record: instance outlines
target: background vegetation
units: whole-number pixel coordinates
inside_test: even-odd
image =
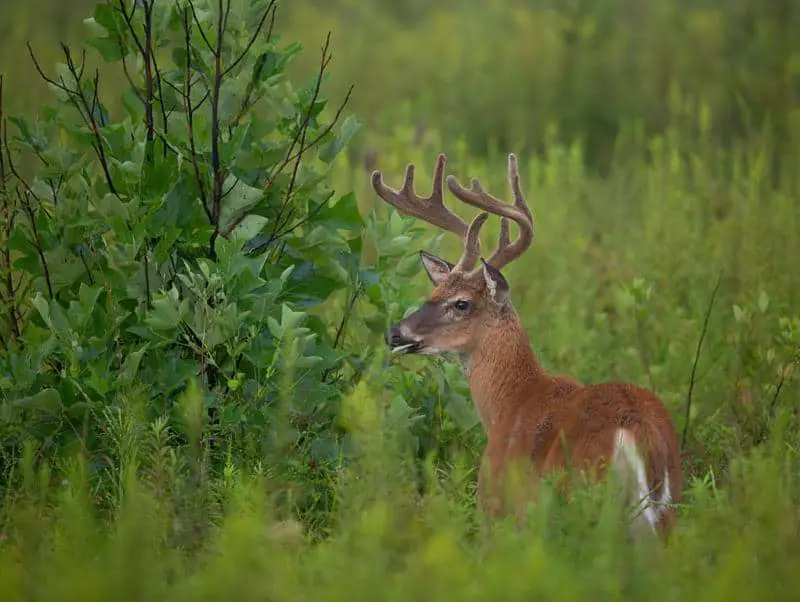
[[[800,10],[788,1],[664,2],[440,2],[336,1],[252,2],[215,3],[44,1],[1,8],[3,103],[0,134],[0,494],[0,589],[9,599],[184,599],[386,598],[391,599],[682,599],[693,594],[712,600],[797,599],[800,531],[798,371],[800,352],[797,114]],[[552,493],[534,507],[524,532],[500,524],[488,529],[474,506],[475,468],[484,440],[459,367],[445,359],[388,357],[382,333],[428,292],[416,251],[458,254],[459,243],[375,203],[367,175],[377,165],[396,184],[406,163],[416,161],[422,188],[440,151],[448,152],[450,173],[480,177],[491,191],[504,195],[506,152],[516,151],[536,226],[536,245],[505,273],[537,354],[547,368],[588,382],[623,378],[655,389],[670,409],[682,439],[687,495],[677,531],[666,550],[631,550],[603,489],[586,490],[569,506]],[[484,245],[497,238],[498,223],[489,224]]]

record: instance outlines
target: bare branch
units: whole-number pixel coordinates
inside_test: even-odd
[[[215,243],[220,233],[219,226],[219,221],[221,213],[222,190],[227,171],[221,166],[220,155],[220,121],[219,112],[220,94],[224,72],[222,66],[222,45],[231,6],[231,0],[218,0],[218,6],[217,37],[214,52],[214,76],[211,94],[211,166],[213,177],[213,186],[211,198],[211,222],[213,229],[209,242],[209,256],[212,260],[216,259]]]
[[[344,334],[348,322],[357,301],[363,291],[363,282],[358,282],[354,289],[349,301],[344,311],[341,319],[336,331],[333,343],[333,347],[334,349],[338,348]],[[333,368],[326,368],[321,375],[321,381],[325,384]]]
[[[204,181],[198,160],[194,130],[194,115],[195,109],[192,105],[191,98],[192,85],[191,66],[191,23],[189,19],[188,9],[184,9],[183,17],[184,35],[184,40],[186,52],[186,71],[185,75],[184,88],[181,92],[186,116],[188,134],[191,156],[191,160],[199,190],[201,203],[210,223],[212,222],[212,217],[208,202]]]
[[[165,134],[168,132],[168,117],[165,104],[164,105],[163,81],[160,69],[158,65],[155,52],[151,52],[151,56],[154,68],[156,84],[158,91],[159,104],[161,111],[162,120]],[[164,153],[166,156],[167,148],[165,145]]]
[[[287,213],[287,207],[293,195],[300,160],[304,154],[319,143],[333,128],[339,120],[351,96],[353,89],[352,85],[348,91],[330,123],[311,142],[307,143],[306,138],[314,106],[318,100],[324,73],[332,57],[329,53],[330,39],[331,35],[329,31],[323,49],[314,90],[307,110],[301,123],[298,128],[282,161],[272,172],[263,187],[266,191],[270,188],[279,174],[284,170],[289,163],[294,162],[290,183],[274,226],[265,244],[259,246],[262,248],[271,244],[306,223],[324,207],[328,199],[310,211],[307,216],[297,223],[286,228],[294,212],[290,209]],[[225,228],[221,235],[226,237],[248,216],[245,214],[240,216]],[[241,115],[237,115],[237,121]]]
[[[286,167],[291,160],[289,158],[298,142],[301,148],[295,156],[293,169],[287,192],[278,213],[272,233],[270,238],[275,238],[278,232],[285,224],[284,213],[291,199],[302,155],[305,151],[305,139],[315,105],[318,99],[325,71],[332,57],[329,52],[331,32],[328,32],[321,54],[320,65],[311,98],[304,118],[300,125],[287,153],[287,157],[281,165],[270,178],[265,188],[270,188],[273,179]]]
[[[119,196],[112,179],[108,162],[105,153],[104,146],[93,105],[98,103],[97,99],[99,84],[99,72],[95,73],[92,106],[91,107],[82,86],[83,66],[84,58],[80,67],[75,64],[68,46],[62,43],[61,47],[64,54],[68,70],[75,80],[77,89],[73,90],[62,80],[57,82],[45,74],[36,58],[31,45],[27,44],[31,58],[38,73],[45,81],[65,92],[71,100],[74,106],[94,137],[93,147],[100,163],[110,191],[114,196]]]
[[[722,271],[720,271],[717,282],[712,292],[704,319],[703,325],[697,346],[690,378],[686,404],[684,424],[681,440],[681,448],[685,447],[686,440],[688,435],[690,422],[690,415],[693,391],[696,380],[696,373],[703,342],[707,332],[710,317],[714,302],[722,281]]]
[[[48,294],[50,299],[54,299],[53,287],[48,264],[45,257],[37,224],[35,215],[30,200],[30,196],[34,196],[30,190],[26,190],[24,194],[18,192],[18,196],[24,211],[28,217],[34,238],[34,245],[43,268]]]
[[[118,5],[120,6],[116,9],[123,17],[123,19],[128,27],[130,33],[134,43],[142,56],[146,54],[145,49],[133,26],[133,19],[136,9],[136,2],[134,2],[131,12],[129,14],[125,5],[125,0],[119,0]]]
[[[265,10],[252,36],[241,53],[231,64],[225,71],[223,75],[227,76],[248,54],[261,32],[266,21],[270,14],[272,14],[271,23],[268,29],[267,40],[269,40],[274,26],[277,9],[277,0],[270,0],[269,4]]]
[[[263,62],[257,63],[258,71],[253,75],[248,83],[246,90],[238,111],[231,123],[229,127],[234,127],[238,125],[251,106],[252,106],[259,100],[257,99],[251,103],[253,93],[261,76],[261,71],[263,68]],[[266,41],[271,40],[274,27],[277,10],[277,5],[272,11],[272,15],[266,36]],[[249,50],[249,48],[257,37],[255,35],[248,45],[248,49],[234,62],[238,62]],[[263,27],[263,21],[259,25],[257,32]],[[269,6],[264,15],[269,14]]]
[[[122,56],[122,64],[124,73],[130,85],[138,99],[145,105],[145,97],[139,88],[135,83],[128,69],[126,57],[126,53],[124,52],[124,48],[120,39],[119,44]]]
[[[11,178],[11,174],[7,170],[7,165],[4,153],[10,153],[8,142],[7,125],[4,110],[4,77],[0,74],[0,143],[3,143],[0,147],[0,197],[3,203],[3,221],[5,228],[0,266],[6,287],[6,296],[5,303],[9,320],[9,325],[12,341],[18,340],[20,336],[17,305],[16,301],[17,297],[13,280],[11,265],[11,254],[8,242],[13,228],[16,215],[16,207],[12,206],[9,191],[7,185]],[[8,350],[8,346],[4,339],[2,343],[3,349]]]
[[[188,4],[192,14],[193,18],[202,38],[204,41],[209,51],[214,52],[214,48],[203,31],[202,26],[197,15],[193,0],[188,0]]]

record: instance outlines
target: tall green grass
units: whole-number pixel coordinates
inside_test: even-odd
[[[668,547],[625,541],[619,520],[603,488],[580,490],[569,506],[546,490],[524,526],[488,522],[464,508],[465,489],[457,476],[432,478],[430,491],[420,496],[409,477],[408,441],[398,434],[398,424],[380,410],[383,400],[378,388],[362,386],[346,401],[344,418],[354,433],[360,459],[340,476],[341,503],[332,533],[323,542],[313,542],[291,521],[282,521],[274,514],[269,483],[257,468],[231,475],[225,487],[215,492],[220,514],[196,545],[188,548],[171,540],[178,524],[197,518],[192,510],[177,510],[175,495],[160,496],[147,477],[136,477],[130,466],[118,466],[126,489],[110,522],[96,518],[79,462],[74,462],[68,480],[48,486],[42,472],[31,471],[25,488],[5,506],[0,555],[0,590],[8,600],[372,600],[528,600],[535,596],[551,600],[680,600],[695,598],[711,601],[754,600],[794,600],[800,591],[798,572],[798,494],[796,433],[789,433],[783,411],[771,429],[770,445],[739,457],[730,468],[729,485],[720,488],[712,476],[689,481],[687,501]]]
[[[473,13],[419,11],[406,30],[392,30],[389,18],[346,38],[335,62],[357,71],[376,51],[366,34],[386,33],[389,56],[415,55],[410,77],[427,91],[420,106],[444,116],[428,128],[377,79],[396,73],[381,62],[361,107],[373,120],[366,139],[375,155],[339,160],[330,178],[336,191],[354,190],[366,222],[362,263],[379,267],[376,279],[355,302],[340,344],[375,363],[344,368],[354,391],[342,402],[341,427],[347,434],[347,459],[317,471],[310,458],[292,458],[290,474],[277,474],[283,457],[231,457],[220,473],[210,471],[199,417],[202,401],[191,387],[173,416],[144,423],[136,393],[110,401],[99,421],[103,455],[83,457],[79,439],[73,452],[50,456],[41,441],[31,441],[22,457],[9,460],[0,513],[0,591],[6,599],[260,599],[517,600],[542,599],[794,600],[800,592],[798,532],[800,308],[797,156],[767,131],[750,131],[736,144],[720,131],[729,107],[716,93],[726,86],[717,79],[706,81],[707,104],[696,104],[673,88],[661,135],[627,121],[614,136],[599,128],[606,173],[602,178],[586,167],[601,151],[541,133],[561,118],[554,107],[585,117],[600,75],[568,106],[548,101],[545,113],[525,101],[546,87],[518,87],[524,63],[506,61],[496,75],[511,92],[508,114],[494,109],[491,82],[461,102],[460,90],[436,88],[440,65],[429,56],[464,56],[464,63],[445,61],[447,78],[474,71],[489,46],[428,35],[454,23],[477,28],[484,14],[476,6]],[[369,188],[369,168],[380,167],[389,185],[399,185],[406,162],[416,162],[418,190],[427,192],[436,153],[448,152],[448,171],[464,182],[475,175],[497,196],[506,195],[505,153],[520,153],[522,183],[534,215],[536,239],[529,253],[505,270],[513,299],[541,362],[552,372],[571,374],[586,382],[626,379],[654,389],[668,406],[683,440],[686,493],[677,528],[666,548],[630,546],[606,491],[598,487],[579,492],[572,504],[547,491],[531,509],[528,525],[487,524],[474,503],[475,469],[485,441],[459,367],[447,358],[388,358],[381,328],[423,301],[430,285],[418,269],[419,247],[456,258],[461,243],[386,209]],[[719,10],[691,13],[692,40],[724,56],[729,28],[718,17]],[[551,38],[508,37],[500,51],[513,58],[545,44],[560,48]],[[345,293],[314,309],[334,329],[352,301]],[[299,512],[297,498],[318,495],[332,495],[324,516]],[[676,58],[696,84],[708,76],[690,47]],[[530,25],[531,13],[503,12],[491,2],[486,9],[495,17]],[[662,117],[659,95],[645,85],[646,111]],[[360,23],[371,11],[340,2],[351,23]],[[482,232],[485,249],[495,244],[499,224],[493,219]],[[561,55],[552,50],[548,69],[531,78],[548,82]],[[317,24],[333,17],[323,11],[310,16],[300,6],[295,14]],[[453,44],[438,53],[415,42],[424,39]],[[392,293],[385,307],[377,307],[372,286]],[[521,144],[491,147],[486,131]],[[617,91],[622,100],[607,111],[615,115],[636,101]],[[679,45],[651,43],[645,58]],[[20,107],[27,102],[18,83],[9,96]],[[604,47],[614,57],[624,43],[607,39]],[[378,255],[378,249],[399,251],[399,263]],[[473,211],[449,199],[455,211],[469,217]],[[591,65],[592,53],[585,49],[577,55]],[[361,62],[347,58],[360,44]],[[474,124],[482,135],[463,135]]]

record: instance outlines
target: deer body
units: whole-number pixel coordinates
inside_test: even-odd
[[[456,265],[422,251],[422,263],[436,288],[422,307],[392,327],[388,340],[394,352],[431,355],[451,351],[460,356],[478,414],[488,437],[479,477],[479,502],[492,515],[510,511],[504,494],[505,478],[513,467],[523,469],[533,495],[541,477],[562,469],[575,469],[601,479],[611,468],[627,485],[628,502],[641,508],[634,523],[666,537],[674,521],[675,509],[667,504],[679,503],[682,481],[677,437],[668,412],[654,393],[632,384],[619,382],[585,385],[573,378],[549,374],[537,361],[527,335],[509,297],[509,286],[499,269],[522,254],[533,240],[533,219],[521,192],[515,156],[509,155],[509,180],[515,199],[514,205],[505,204],[484,191],[475,179],[471,189],[462,188],[451,175],[447,180],[449,188],[460,200],[485,210],[468,225],[444,207],[442,181],[445,157],[440,154],[436,167],[433,193],[425,199],[413,192],[413,164],[408,167],[403,190],[394,191],[383,184],[380,172],[373,172],[373,186],[380,197],[402,211],[462,236],[466,249]],[[479,231],[491,212],[502,216],[499,247],[489,260],[472,269],[480,256]],[[520,237],[511,243],[509,236],[509,219],[519,224]]]

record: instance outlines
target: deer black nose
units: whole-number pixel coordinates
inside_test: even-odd
[[[401,327],[398,325],[392,327],[386,337],[388,343],[393,353],[415,353],[421,348],[421,342],[411,336],[406,327]]]
[[[390,331],[386,333],[386,341],[389,345],[393,347],[398,346],[404,344],[404,337],[401,335],[400,330],[397,326],[393,326]]]

